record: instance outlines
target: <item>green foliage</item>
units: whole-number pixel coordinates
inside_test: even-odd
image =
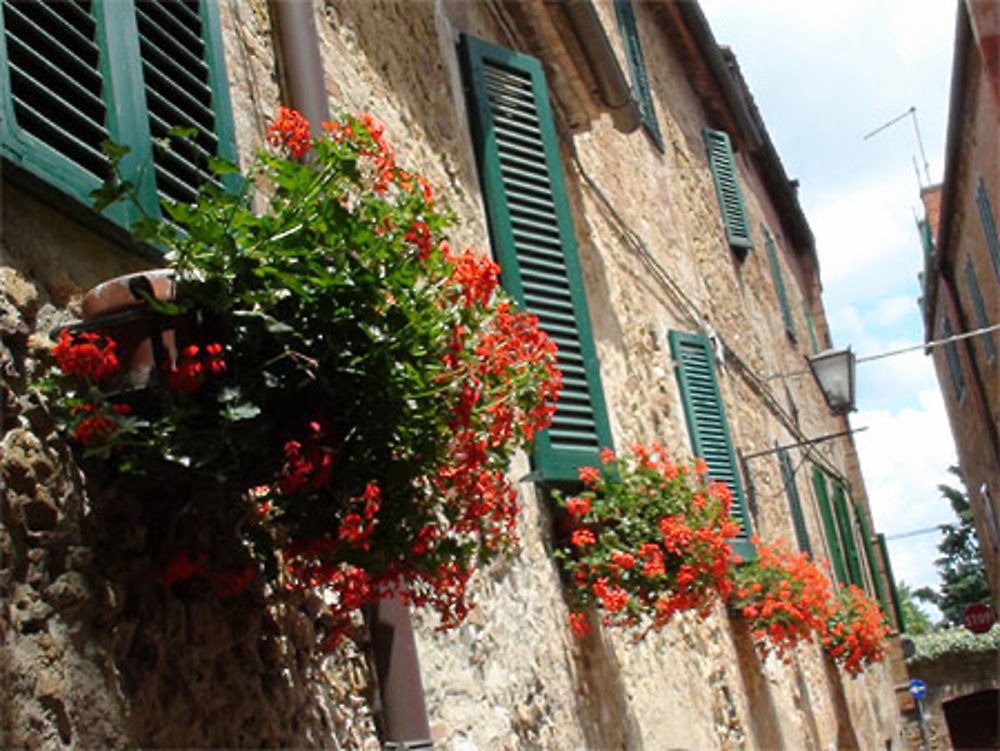
[[[943,536],[938,546],[941,555],[934,561],[942,580],[940,591],[936,593],[928,588],[923,588],[912,593],[916,598],[935,604],[944,615],[943,623],[955,626],[962,626],[964,611],[970,605],[979,603],[990,604],[991,600],[988,582],[985,575],[985,567],[975,532],[974,520],[969,501],[964,492],[943,484],[938,486],[942,494],[949,502],[958,519],[958,524],[945,524],[940,526]],[[953,467],[949,470],[961,480],[958,468]]]
[[[900,581],[897,587],[900,605],[902,610],[907,634],[911,636],[927,633],[934,628],[930,616],[920,608],[915,600],[916,595],[904,581]]]
[[[912,637],[916,649],[915,654],[907,662],[931,660],[948,655],[982,653],[1000,650],[1000,624],[996,624],[986,634],[975,634],[964,628],[936,629]]]

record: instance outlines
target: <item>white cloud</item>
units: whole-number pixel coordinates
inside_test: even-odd
[[[876,529],[890,536],[956,521],[951,508],[938,489],[940,483],[955,485],[955,478],[946,471],[955,461],[955,451],[940,391],[926,390],[918,393],[915,405],[897,411],[873,410],[856,413],[851,420],[853,426],[867,426],[868,430],[856,434],[856,442]],[[890,541],[890,555],[896,577],[916,587],[927,585],[936,587],[939,583],[934,565],[940,535],[932,533]]]

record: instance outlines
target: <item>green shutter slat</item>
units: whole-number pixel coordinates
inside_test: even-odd
[[[783,481],[790,508],[794,531],[800,552],[805,552],[812,556],[812,552],[802,505],[795,478],[795,473],[787,450],[781,449],[777,453]]]
[[[658,148],[664,150],[663,139],[659,128],[652,97],[633,6],[631,0],[615,0],[615,7],[618,26],[622,38],[629,67],[631,86],[636,97],[642,123]]]
[[[983,179],[979,178],[977,189],[977,203],[981,224],[996,276],[1000,281],[1000,240],[998,236],[993,212]]]
[[[793,341],[797,341],[793,315],[786,291],[775,245],[771,235],[765,226],[761,224],[761,229],[772,273],[773,280],[778,298],[786,333]]]
[[[967,258],[965,266],[965,277],[972,301],[978,328],[984,328],[990,325],[985,308],[984,302],[971,258]],[[992,363],[996,358],[996,351],[992,332],[980,335],[988,363]]]
[[[869,528],[864,515],[857,508],[855,510],[858,526],[864,549],[865,554],[868,560],[870,572],[876,596],[884,613],[889,613],[889,609],[882,581],[876,561]]]
[[[543,73],[539,61],[464,35],[461,41],[461,54],[469,98],[471,119],[486,204],[492,246],[500,264],[503,285],[525,309],[538,316],[540,326],[558,346],[558,365],[563,374],[563,389],[551,427],[537,437],[532,460],[540,477],[550,480],[576,480],[578,467],[599,462],[599,448],[612,445],[575,243],[563,181],[557,141]]]
[[[964,399],[966,386],[965,385],[964,376],[958,354],[956,343],[952,340],[944,345],[951,376],[957,400],[960,402]],[[954,335],[949,319],[945,316],[941,321],[942,338],[947,339]]]
[[[884,534],[879,533],[876,537],[884,566],[886,575],[889,585],[891,599],[897,627],[899,632],[906,632],[906,624],[904,614],[902,608],[898,590],[892,570],[891,563]]]
[[[729,136],[724,132],[704,128],[703,133],[710,170],[712,174],[728,243],[734,248],[749,249],[753,247],[752,238],[742,193],[737,178],[737,170]]]
[[[669,331],[670,352],[676,364],[676,373],[683,404],[693,452],[707,462],[709,478],[727,485],[733,497],[732,514],[742,528],[733,543],[734,550],[745,558],[753,557],[754,551],[749,539],[752,534],[752,528],[738,471],[722,400],[716,379],[711,347],[707,337],[678,331]]]
[[[838,582],[842,584],[848,583],[847,571],[845,567],[839,535],[829,499],[826,477],[825,473],[818,466],[814,466],[813,482],[825,534],[830,551],[834,574]]]
[[[849,507],[847,503],[844,489],[841,483],[834,482],[834,506],[838,525],[845,554],[850,582],[859,587],[864,588],[864,582],[858,553],[853,534]]]

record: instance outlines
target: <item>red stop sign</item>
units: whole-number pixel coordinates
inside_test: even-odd
[[[971,631],[978,634],[987,633],[996,621],[992,608],[983,604],[975,604],[968,607],[964,613],[964,625]]]

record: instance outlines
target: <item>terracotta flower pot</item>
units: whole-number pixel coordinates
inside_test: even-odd
[[[85,296],[83,302],[83,323],[72,328],[78,330],[93,331],[106,335],[116,342],[119,359],[128,371],[130,384],[138,389],[146,386],[156,368],[176,361],[178,347],[191,340],[190,334],[195,326],[195,314],[179,315],[168,315],[153,309],[147,301],[146,296],[165,302],[177,300],[178,288],[172,269],[154,269],[113,278],[94,287]]]

